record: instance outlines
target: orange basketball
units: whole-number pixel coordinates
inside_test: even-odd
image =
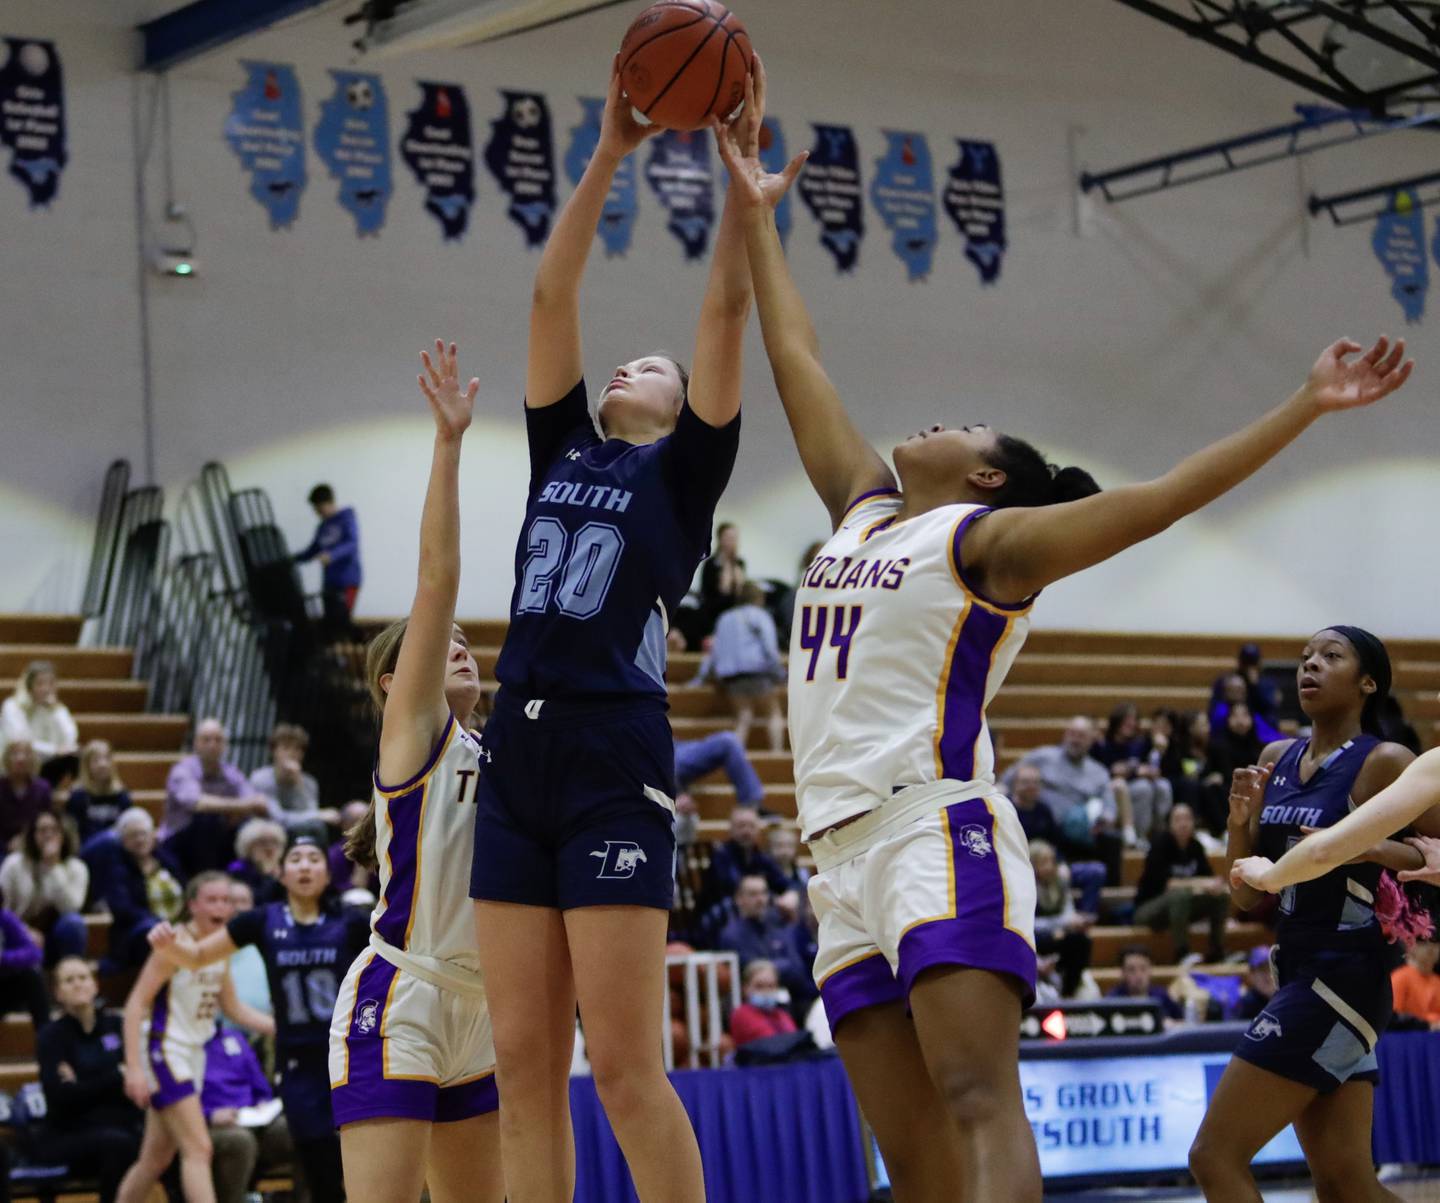
[[[713,116],[727,116],[741,104],[753,54],[748,34],[739,19],[717,0],[660,0],[642,12],[628,29],[620,50],[621,84],[633,107],[654,123],[677,131],[703,128]]]

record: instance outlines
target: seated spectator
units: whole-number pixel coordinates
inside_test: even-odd
[[[108,961],[116,970],[141,966],[149,955],[148,929],[161,919],[175,920],[184,905],[178,870],[157,845],[155,826],[148,812],[136,806],[122,813],[115,826],[116,838],[97,840],[89,856],[96,897],[105,903],[112,917]]]
[[[252,1046],[238,1030],[226,1028],[218,1030],[205,1047],[205,1066],[201,1105],[213,1146],[212,1169],[216,1203],[244,1203],[258,1167],[262,1172],[291,1164],[293,1148],[285,1116],[275,1108],[260,1108],[275,1096]],[[277,1112],[264,1124],[257,1122],[270,1110]],[[261,1109],[260,1115],[243,1115],[243,1109]]]
[[[36,816],[24,833],[22,846],[0,862],[0,890],[5,907],[20,917],[43,948],[45,968],[53,968],[63,957],[86,955],[87,929],[81,914],[89,888],[89,868],[76,854],[75,832],[54,813],[47,811]]]
[[[1256,764],[1267,741],[1257,730],[1247,704],[1239,702],[1229,709],[1218,727],[1212,723],[1212,732],[1206,755],[1206,772],[1217,776],[1223,784],[1226,798],[1226,813],[1228,817],[1228,789],[1235,769]]]
[[[789,889],[789,884],[774,861],[759,846],[762,824],[758,811],[753,807],[738,805],[731,811],[729,840],[714,846],[703,878],[698,907],[702,914],[728,899],[733,898],[743,876],[751,873],[760,875],[766,882],[768,889],[778,895]]]
[[[370,806],[366,801],[352,800],[344,805],[340,813],[341,836],[329,846],[327,857],[331,882],[348,905],[373,905],[378,898],[379,881],[375,865],[359,865],[347,857],[346,846],[348,833],[361,823],[367,821]],[[367,901],[361,894],[369,894]]]
[[[1183,1009],[1162,986],[1152,984],[1153,961],[1147,949],[1135,945],[1123,951],[1121,958],[1121,982],[1109,991],[1106,997],[1120,999],[1151,999],[1160,1006],[1168,1026],[1172,1023],[1179,1023],[1183,1018]]]
[[[111,747],[107,740],[90,740],[82,749],[79,759],[78,782],[69,794],[66,804],[66,812],[75,824],[79,841],[82,846],[98,835],[111,829],[121,813],[131,806],[130,795],[115,769]]]
[[[250,774],[249,783],[256,792],[272,801],[270,817],[290,828],[305,827],[322,840],[327,837],[326,825],[339,824],[339,812],[332,808],[321,809],[318,783],[313,776],[303,771],[303,760],[309,745],[309,735],[302,726],[281,722],[273,729],[269,745],[271,763],[257,768]]]
[[[68,708],[59,700],[56,673],[52,663],[38,660],[31,662],[18,682],[14,694],[0,706],[0,748],[14,741],[29,742],[40,765],[39,774],[53,785],[65,778],[74,776],[79,745],[77,725]]]
[[[1169,927],[1176,961],[1189,957],[1190,923],[1204,918],[1210,927],[1209,961],[1218,962],[1225,958],[1224,938],[1230,906],[1228,882],[1216,876],[1205,851],[1195,835],[1194,814],[1190,807],[1180,802],[1171,808],[1168,830],[1151,845],[1136,893],[1135,922],[1157,931]]]
[[[678,793],[677,800],[676,840],[679,845],[688,845],[695,841],[699,812],[688,792],[692,784],[717,769],[723,769],[735,790],[737,801],[740,805],[758,808],[764,798],[764,789],[742,746],[732,731],[724,731],[700,739],[675,741],[675,770]]]
[[[308,494],[308,500],[320,520],[310,544],[294,557],[297,564],[318,558],[323,566],[322,583],[323,625],[327,638],[356,640],[359,634],[351,619],[362,580],[357,517],[352,507],[338,507],[333,490],[328,484],[318,484]]]
[[[255,945],[246,945],[237,949],[229,958],[229,971],[240,1001],[260,1012],[273,1015],[273,1001],[270,992],[266,966],[260,948]],[[256,907],[255,896],[247,882],[236,879],[231,882],[229,891],[234,915],[243,915]],[[222,1024],[233,1027],[239,1027],[223,1017]]]
[[[1093,859],[1104,863],[1110,885],[1119,885],[1124,843],[1121,832],[1121,794],[1107,769],[1088,754],[1095,741],[1095,726],[1089,719],[1078,715],[1067,724],[1060,744],[1031,749],[1003,777],[1004,788],[1011,790],[1020,766],[1033,766],[1041,775],[1041,798],[1060,826],[1059,851],[1071,862]]]
[[[808,908],[808,883],[812,875],[812,870],[798,863],[799,845],[799,832],[794,826],[779,824],[768,828],[766,848],[768,854],[778,867],[787,884],[776,898],[776,904],[786,919],[797,920]],[[790,910],[792,897],[796,908],[794,912]]]
[[[38,765],[34,749],[27,739],[18,739],[6,744],[3,754],[3,774],[0,778],[0,849],[9,849],[18,846],[20,836],[38,814],[52,809],[52,790],[50,784],[38,774]]]
[[[1204,710],[1187,712],[1177,717],[1174,736],[1162,761],[1162,771],[1171,785],[1173,797],[1190,805],[1206,831],[1218,836],[1224,833],[1229,811],[1228,798],[1229,780],[1209,767],[1209,749],[1211,730],[1208,714]]]
[[[1253,642],[1247,642],[1238,649],[1235,669],[1216,678],[1212,686],[1211,711],[1224,702],[1239,700],[1246,702],[1257,719],[1269,725],[1278,721],[1281,698],[1280,691],[1274,682],[1265,680],[1260,646]],[[1243,696],[1238,692],[1234,684],[1237,676],[1243,686]]]
[[[257,793],[237,766],[225,760],[229,740],[224,725],[212,718],[199,722],[193,740],[194,752],[178,761],[167,777],[164,819],[159,836],[188,878],[201,871],[222,869],[234,857],[234,828],[247,817],[269,815],[270,801]]]
[[[1043,783],[1040,770],[1037,765],[1022,760],[1015,768],[1009,779],[1009,795],[1028,842],[1042,840],[1055,846],[1061,840],[1062,833],[1051,809],[1042,799]]]
[[[1440,1030],[1440,975],[1436,971],[1437,961],[1440,957],[1440,944],[1432,940],[1416,941],[1406,955],[1405,963],[1393,971],[1391,978],[1394,1000],[1394,1011],[1397,1016],[1408,1016],[1427,1025],[1433,1030]]]
[[[37,1032],[49,1021],[49,1008],[44,981],[41,972],[42,950],[20,918],[8,909],[0,908],[0,1013],[19,1010],[28,1011]]]
[[[786,1008],[787,996],[781,987],[777,966],[764,958],[751,961],[742,973],[743,1003],[732,1012],[730,1020],[730,1034],[737,1049],[753,1041],[773,1036],[793,1033],[797,1030],[796,1023]]]
[[[1105,735],[1092,749],[1091,755],[1110,770],[1113,781],[1123,783],[1128,793],[1133,825],[1138,839],[1148,842],[1163,825],[1173,799],[1170,785],[1159,770],[1161,754],[1140,727],[1138,709],[1133,703],[1124,703],[1113,709],[1107,722]]]
[[[1054,955],[1058,958],[1061,995],[1073,998],[1090,963],[1092,943],[1087,931],[1094,922],[1094,915],[1077,911],[1072,897],[1068,875],[1063,872],[1054,847],[1042,840],[1033,840],[1029,845],[1031,863],[1035,874],[1037,893],[1035,928],[1037,954],[1043,957]]]
[[[757,709],[763,708],[771,752],[784,752],[786,723],[778,689],[785,676],[774,619],[763,606],[764,594],[758,583],[748,582],[742,588],[740,602],[723,613],[717,622],[710,652],[701,675],[715,680],[736,717],[735,735],[742,748],[747,747],[749,734]]]
[[[1226,727],[1228,717],[1232,710],[1243,707],[1249,716],[1261,746],[1286,737],[1283,732],[1271,722],[1257,715],[1250,703],[1249,694],[1244,678],[1238,674],[1231,674],[1223,679],[1223,691],[1219,701],[1213,701],[1208,712],[1212,729],[1218,731]]]
[[[1418,756],[1424,750],[1418,733],[1415,728],[1408,720],[1399,699],[1392,694],[1386,693],[1380,703],[1376,716],[1382,740],[1399,744]]]
[[[1277,988],[1271,957],[1271,946],[1258,946],[1251,949],[1247,958],[1246,983],[1235,1014],[1235,1018],[1250,1021],[1258,1017],[1275,993]]]
[[[54,969],[54,993],[61,1010],[60,1016],[40,1029],[37,1038],[37,1061],[47,1109],[44,1127],[37,1141],[36,1154],[42,1162],[68,1165],[71,1175],[98,1177],[100,1203],[112,1203],[125,1172],[138,1156],[143,1116],[124,1092],[122,1019],[97,1007],[98,984],[92,971],[84,959],[72,956],[59,962]]]
[[[715,550],[701,565],[699,573],[700,605],[698,635],[701,640],[713,633],[720,615],[741,602],[742,590],[747,582],[746,563],[739,555],[739,531],[733,523],[723,522],[716,527]],[[692,648],[699,645],[692,641]]]
[[[242,824],[235,838],[236,859],[227,866],[226,871],[232,878],[246,883],[250,887],[257,906],[284,899],[284,890],[278,881],[287,838],[286,828],[279,822],[262,818],[252,818]]]
[[[720,933],[719,948],[737,953],[743,971],[753,961],[763,959],[773,962],[781,982],[790,994],[792,1006],[802,1015],[817,992],[811,973],[813,956],[808,935],[799,923],[785,923],[772,907],[770,890],[764,875],[749,872],[740,881],[735,893],[735,916]]]

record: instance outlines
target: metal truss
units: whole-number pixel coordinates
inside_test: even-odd
[[[1411,208],[1420,209],[1440,205],[1440,171],[1371,186],[1367,188],[1325,196],[1311,195],[1308,205],[1312,217],[1327,212],[1336,226],[1347,226],[1370,221],[1395,210],[1398,195],[1409,192]]]

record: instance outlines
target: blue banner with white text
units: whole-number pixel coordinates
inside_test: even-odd
[[[424,191],[424,208],[439,222],[444,241],[460,240],[467,230],[475,197],[474,158],[469,104],[463,88],[459,84],[416,81],[422,95],[420,106],[407,115],[407,125],[400,142],[400,155]]]
[[[905,265],[911,281],[923,279],[930,275],[938,236],[932,164],[927,141],[922,133],[885,131],[887,146],[885,154],[877,160],[870,190],[871,203],[890,232],[892,249]]]
[[[833,256],[838,270],[845,272],[855,269],[864,233],[863,191],[857,146],[853,130],[847,126],[815,124],[816,141],[797,183],[802,200],[821,227],[820,242]]]
[[[61,174],[68,162],[65,100],[61,62],[54,41],[7,37],[0,41],[0,145],[9,150],[8,174],[25,188],[31,208],[48,206],[58,193]]]
[[[983,285],[993,284],[1001,274],[1004,254],[1008,246],[1000,161],[993,143],[958,139],[960,158],[950,171],[943,199],[944,208],[966,241],[964,254],[978,269]]]
[[[545,243],[556,208],[556,175],[550,113],[545,97],[538,93],[501,90],[506,109],[493,123],[491,138],[485,150],[486,163],[501,190],[509,199],[507,214],[523,233],[528,247],[535,248]]]
[[[623,256],[630,248],[638,212],[635,155],[628,155],[617,167],[599,219],[597,231],[608,256]],[[580,122],[572,128],[570,145],[564,158],[564,167],[571,184],[577,186],[598,145],[605,102],[603,98],[579,97],[582,113]]]
[[[232,107],[224,127],[224,137],[250,177],[250,195],[265,209],[272,229],[288,228],[296,220],[307,179],[302,97],[294,67],[284,64],[259,61],[241,61],[248,77],[244,86],[232,94]]]
[[[332,177],[339,182],[338,203],[353,217],[358,235],[377,234],[384,224],[392,183],[387,98],[379,75],[331,69],[329,73],[336,85],[332,96],[322,103],[320,119],[313,134],[316,151]]]

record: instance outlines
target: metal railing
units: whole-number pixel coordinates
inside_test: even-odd
[[[738,955],[733,952],[692,952],[666,955],[665,1013],[662,1038],[666,1070],[676,1069],[676,1041],[673,991],[670,984],[673,967],[681,970],[684,1007],[683,1025],[688,1047],[683,1050],[684,1065],[690,1068],[719,1066],[723,1052],[726,1018],[740,1003],[741,978]],[[728,985],[721,981],[727,976]]]

